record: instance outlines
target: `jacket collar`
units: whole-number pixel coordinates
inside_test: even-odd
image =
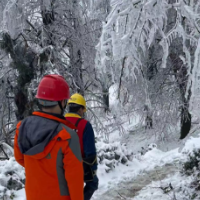
[[[59,114],[50,113],[42,111],[38,111],[42,113],[43,113],[54,116],[58,118],[66,120],[65,119],[65,117],[63,115]]]
[[[81,116],[79,114],[75,113],[67,113],[66,112],[65,117],[70,117],[81,118]]]
[[[63,117],[59,115],[56,115],[49,113],[38,111],[36,111],[32,113],[32,115],[39,116],[45,118],[51,119],[52,120],[57,121],[67,126],[72,129],[76,129],[75,125],[74,125]]]

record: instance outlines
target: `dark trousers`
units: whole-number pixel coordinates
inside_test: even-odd
[[[98,188],[98,181],[99,183],[98,178],[95,174],[93,181],[86,182],[86,184],[84,188],[84,200],[90,200],[96,189],[97,190]]]

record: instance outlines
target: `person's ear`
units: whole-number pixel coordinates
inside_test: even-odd
[[[83,117],[84,113],[84,108],[81,107],[80,110],[81,108],[81,114]]]

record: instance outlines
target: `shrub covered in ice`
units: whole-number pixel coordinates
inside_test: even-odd
[[[13,157],[8,160],[1,161],[0,164],[0,199],[14,199],[15,193],[15,191],[22,189],[24,187],[24,183],[25,177],[23,168],[17,163]]]
[[[97,153],[98,161],[99,165],[103,165],[105,166],[105,170],[107,173],[109,172],[116,167],[120,163],[126,165],[128,164],[128,161],[131,161],[133,156],[133,152],[128,150],[126,145],[127,144],[123,143],[122,144],[118,141],[111,143],[107,143],[104,141],[100,139],[98,139],[98,141],[96,145],[97,149]]]
[[[200,192],[200,149],[194,149],[193,151],[189,153],[187,161],[183,164],[182,174],[188,176],[190,176],[192,180],[190,186],[188,186],[194,190],[192,196],[193,198],[190,199],[199,199],[200,197],[199,190]]]
[[[188,155],[188,158],[187,162],[184,163],[183,168],[183,172],[187,175],[192,175],[195,171],[199,171],[199,176],[200,174],[200,149],[196,149]]]

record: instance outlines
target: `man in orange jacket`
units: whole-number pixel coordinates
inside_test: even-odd
[[[77,93],[72,95],[68,101],[69,111],[65,116],[67,120],[74,124],[77,128],[77,133],[79,137],[79,142],[80,142],[82,157],[83,157],[84,177],[85,184],[84,191],[84,200],[90,200],[95,191],[98,189],[98,185],[97,168],[97,156],[95,144],[95,139],[94,132],[92,126],[89,121],[83,118],[84,114],[86,111],[86,102],[83,96]]]
[[[41,81],[39,85],[36,97],[42,111],[35,112],[29,117],[18,123],[14,143],[14,153],[17,162],[25,168],[26,178],[25,188],[27,200],[83,200],[83,185],[84,187],[82,160],[79,142],[79,139],[75,131],[73,131],[76,127],[65,119],[63,115],[69,95],[69,89],[68,85],[62,76],[56,75],[46,75]]]

